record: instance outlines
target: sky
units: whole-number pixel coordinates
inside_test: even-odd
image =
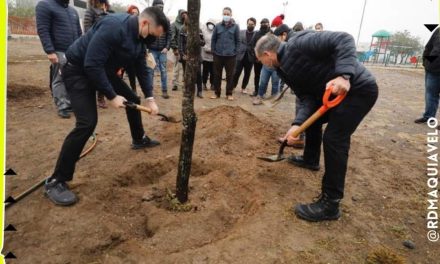
[[[247,0],[201,0],[201,22],[205,22],[210,18],[221,20],[223,7],[228,6],[234,11],[232,15],[243,30],[246,26],[246,20],[250,17],[255,17],[258,23],[265,17],[271,21],[276,16],[284,12],[283,3],[287,2],[285,9],[285,23],[292,27],[297,21],[301,21],[305,27],[321,22],[324,26],[324,30],[345,31],[357,38],[365,0]],[[360,42],[370,42],[372,33],[384,29],[390,32],[409,30],[414,36],[419,36],[424,45],[429,39],[432,33],[425,28],[424,24],[439,24],[439,0],[366,0],[366,5],[364,18],[360,36]],[[165,6],[164,10],[168,16],[175,17],[179,9],[187,9],[187,0],[164,0]],[[140,7],[147,7],[147,0],[109,0],[113,2],[118,2],[125,5],[134,4]]]

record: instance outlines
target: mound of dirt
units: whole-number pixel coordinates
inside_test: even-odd
[[[21,84],[13,83],[9,83],[7,87],[7,98],[8,100],[19,101],[30,99],[44,95],[47,91],[47,90],[41,87],[36,86],[32,85]]]

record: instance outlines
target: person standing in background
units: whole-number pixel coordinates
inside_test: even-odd
[[[180,9],[177,16],[175,20],[171,25],[171,42],[170,46],[173,51],[174,57],[175,57],[175,61],[173,71],[173,78],[172,83],[173,87],[172,90],[174,91],[178,90],[178,88],[179,78],[183,78],[183,71],[182,64],[178,61],[180,61],[179,55],[178,44],[180,31],[184,24],[184,21],[187,19],[188,15],[186,10]]]
[[[203,37],[205,41],[205,45],[202,47],[202,51],[203,71],[202,79],[203,87],[204,90],[208,90],[207,85],[208,77],[210,81],[210,88],[211,90],[215,90],[214,85],[213,87],[214,82],[213,71],[213,56],[211,48],[211,44],[212,34],[215,27],[215,22],[213,19],[209,19],[208,21],[202,29]]]
[[[230,101],[234,100],[232,95],[233,91],[233,78],[236,61],[236,56],[239,49],[240,41],[240,29],[232,17],[232,9],[226,6],[223,10],[223,21],[215,26],[212,37],[211,44],[211,49],[214,55],[214,78],[216,91],[214,96],[210,99],[216,99],[221,97],[221,83],[223,68],[226,72],[226,98]]]
[[[171,40],[171,27],[169,26],[169,30],[162,35],[156,39],[156,41],[151,44],[148,48],[155,60],[156,64],[160,71],[161,78],[161,82],[162,96],[164,99],[168,99],[169,97],[167,90],[167,54],[170,48]],[[163,12],[164,2],[161,0],[154,0],[152,6],[160,8]],[[151,77],[154,84],[154,71],[153,73],[153,77]]]
[[[260,38],[267,34],[267,33],[271,32],[269,25],[269,19],[265,18],[261,20],[260,25],[260,30],[256,32],[252,41],[251,47],[252,47],[251,51],[253,62],[254,60],[254,92],[250,95],[253,96],[258,96],[259,87],[261,71],[262,70],[262,66],[261,62],[259,62],[256,56],[254,51],[256,44]]]
[[[101,18],[109,13],[110,6],[107,0],[89,0],[88,3],[88,9],[85,11],[83,23],[84,29],[84,33],[88,33],[86,32]],[[98,106],[101,108],[107,108],[106,102],[103,94],[99,92],[97,92],[97,96]]]
[[[53,98],[58,111],[58,115],[62,118],[70,118],[71,107],[71,103],[64,84],[61,74],[61,69],[66,63],[65,51],[72,43],[82,35],[78,12],[73,8],[69,6],[69,0],[43,0],[37,3],[35,10],[37,31],[45,53],[51,63],[50,70],[50,86]]]
[[[250,73],[252,69],[254,61],[251,54],[252,52],[252,48],[251,43],[255,33],[254,29],[256,24],[256,19],[252,17],[247,20],[247,30],[240,30],[240,45],[237,57],[236,67],[234,77],[234,85],[233,83],[234,90],[238,83],[239,79],[242,71],[244,70],[244,75],[241,88],[243,94],[246,94],[246,88],[248,84],[250,76]]]
[[[315,31],[322,32],[320,31],[324,31],[323,26],[323,24],[319,22],[317,23],[316,23],[314,27],[315,29]]]
[[[283,21],[285,17],[284,14],[280,14],[282,15],[277,16],[272,20],[271,27],[274,28],[275,28],[283,24]]]

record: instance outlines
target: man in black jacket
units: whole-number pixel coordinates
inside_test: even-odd
[[[291,127],[284,137],[290,144],[296,139],[289,135],[322,105],[322,97],[326,89],[332,89],[332,93],[336,95],[347,93],[346,97],[341,104],[330,110],[322,117],[306,130],[306,140],[304,156],[292,157],[295,164],[301,167],[312,168],[319,168],[320,150],[321,143],[323,140],[324,150],[325,172],[323,178],[320,198],[314,203],[297,205],[294,210],[299,217],[309,221],[334,220],[340,218],[339,204],[343,196],[351,136],[365,116],[373,106],[377,99],[378,93],[378,88],[374,77],[364,66],[357,61],[355,43],[351,35],[341,32],[322,32],[305,31],[294,34],[287,43],[283,43],[273,35],[264,36],[257,44],[255,51],[259,60],[265,65],[276,68],[280,77],[291,87],[302,102],[302,106],[299,110]],[[324,135],[322,135],[322,124],[328,122]]]
[[[242,93],[246,93],[246,88],[248,84],[251,70],[252,70],[253,64],[252,52],[253,48],[251,45],[253,37],[254,37],[255,33],[254,29],[256,24],[256,19],[252,17],[247,20],[247,30],[240,30],[240,44],[237,56],[236,66],[234,76],[233,85],[234,89],[238,84],[239,79],[242,71],[244,70],[244,75],[241,88],[242,89]]]
[[[69,6],[69,0],[42,0],[36,6],[36,19],[37,31],[44,50],[51,63],[50,70],[50,85],[54,102],[58,110],[58,115],[63,118],[69,118],[71,109],[70,100],[60,73],[60,69],[65,65],[66,59],[64,54],[68,47],[78,38],[82,35],[82,31],[80,25],[78,13],[75,9]]]
[[[271,32],[269,25],[269,21],[267,18],[263,18],[260,23],[260,27],[259,31],[256,32],[251,42],[252,52],[251,54],[252,60],[254,64],[254,92],[250,95],[253,96],[257,96],[258,94],[260,79],[261,72],[262,68],[262,63],[257,59],[254,51],[256,44],[260,38],[267,34],[267,33]]]
[[[426,123],[429,118],[435,118],[438,109],[440,89],[440,32],[439,34],[440,28],[437,28],[432,35],[430,39],[426,45],[423,55],[423,65],[425,68],[425,111],[422,117],[415,120],[415,123]]]
[[[131,16],[127,14],[116,14],[108,15],[99,21],[83,36],[74,42],[66,52],[67,63],[62,72],[66,87],[71,99],[72,106],[76,119],[75,127],[66,138],[63,144],[54,172],[45,185],[46,194],[53,203],[60,205],[71,205],[77,201],[76,195],[70,191],[66,183],[72,180],[76,163],[84,146],[96,127],[97,121],[96,91],[102,92],[107,98],[111,106],[124,109],[126,100],[140,104],[140,99],[132,90],[117,74],[118,70],[134,63],[134,70],[146,99],[146,105],[152,110],[152,114],[158,114],[158,108],[153,97],[152,87],[147,85],[146,49],[144,42],[149,43],[168,30],[167,19],[161,10],[155,7],[146,8],[139,16]],[[133,109],[126,108],[126,113],[130,128],[132,140],[132,149],[138,149],[156,146],[160,143],[145,135],[140,112]]]

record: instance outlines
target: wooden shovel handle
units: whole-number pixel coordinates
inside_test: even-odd
[[[333,100],[329,100],[333,87],[329,87],[325,92],[323,98],[323,105],[296,130],[292,132],[291,136],[295,138],[297,137],[309,127],[318,119],[328,111],[329,109],[334,107],[338,105],[343,101],[346,96],[346,93],[339,95],[334,99]]]
[[[128,107],[134,109],[136,109],[140,111],[146,112],[150,114],[152,113],[152,110],[149,108],[141,105],[135,104],[136,103],[126,101],[126,102],[123,103],[127,106],[125,107]]]

